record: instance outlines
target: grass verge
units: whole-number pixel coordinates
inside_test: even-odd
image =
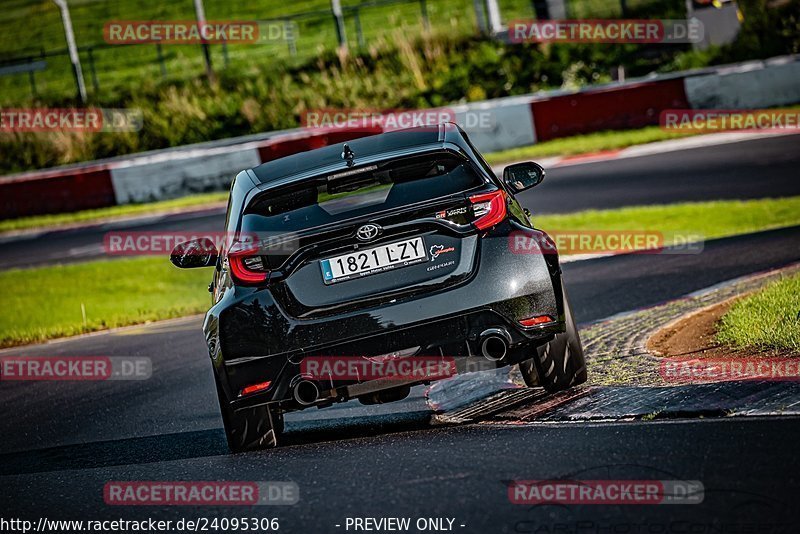
[[[149,215],[170,212],[187,208],[207,206],[226,202],[228,195],[226,191],[193,195],[180,198],[150,203],[114,206],[70,213],[32,216],[14,219],[0,220],[0,232],[5,232],[43,228],[56,228],[74,224],[95,222],[141,215]]]
[[[716,337],[719,342],[740,349],[775,350],[788,350],[800,354],[800,273],[774,282],[762,290],[734,303],[728,312],[722,317]]]
[[[105,260],[66,265],[0,272],[0,283],[5,287],[3,299],[4,314],[0,314],[0,346],[12,346],[121,326],[200,313],[208,308],[209,294],[204,290],[211,278],[210,269],[179,270],[161,256],[119,260]]]
[[[660,126],[651,126],[639,129],[618,131],[605,131],[551,140],[524,147],[515,148],[486,154],[485,159],[492,165],[500,164],[513,161],[543,157],[579,155],[604,151],[621,149],[636,145],[692,136],[708,132],[684,132],[663,130]]]
[[[178,270],[163,257],[108,260],[0,272],[0,284],[4,289],[4,314],[0,315],[0,346],[12,346],[121,326],[203,312],[208,308],[209,298],[205,288],[212,276],[209,269]],[[603,211],[589,211],[572,214],[535,217],[536,225],[546,230],[636,230],[703,234],[707,238],[721,237],[767,229],[800,224],[800,197],[746,201],[722,201],[628,208]]]
[[[652,231],[661,232],[667,239],[674,234],[699,234],[705,240],[789,226],[800,225],[800,196],[787,198],[738,201],[711,201],[624,208],[611,210],[589,210],[572,214],[533,216],[534,225],[546,231],[600,231],[611,230]]]

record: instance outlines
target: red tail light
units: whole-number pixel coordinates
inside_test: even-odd
[[[271,384],[271,381],[264,382],[247,386],[241,390],[240,396],[242,396],[265,390],[269,388]]]
[[[476,217],[472,224],[479,230],[484,230],[493,227],[504,219],[507,213],[506,208],[506,196],[504,190],[498,190],[490,193],[475,195],[468,197],[473,206],[473,212]]]
[[[236,282],[245,285],[254,285],[264,283],[267,279],[269,273],[264,267],[262,258],[257,254],[258,249],[249,247],[246,248],[235,244],[228,253],[229,266],[231,274]]]
[[[554,320],[551,316],[547,315],[542,315],[520,320],[519,322],[522,326],[527,327],[531,327],[554,322]]]

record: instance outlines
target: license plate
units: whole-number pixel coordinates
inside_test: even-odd
[[[375,274],[393,269],[423,262],[427,260],[427,255],[422,237],[411,239],[388,244],[322,260],[320,262],[324,283],[329,284]]]

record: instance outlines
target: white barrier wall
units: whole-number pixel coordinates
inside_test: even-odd
[[[158,153],[144,157],[136,157],[113,166],[110,171],[112,184],[117,204],[139,203],[180,197],[196,193],[225,190],[233,177],[242,170],[259,165],[261,161],[255,142],[247,144]],[[529,97],[515,97],[462,105],[451,108],[455,113],[457,122],[465,129],[473,142],[481,152],[490,152],[512,147],[531,145],[536,142]]]
[[[684,81],[687,98],[693,109],[757,109],[794,104],[800,102],[800,61],[784,60],[766,63],[758,62],[732,67],[719,69],[716,73],[686,77]]]
[[[491,152],[516,147],[530,145],[536,143],[530,96],[525,96],[472,103],[453,107],[457,123],[466,131],[474,145],[482,152]]]
[[[254,167],[261,163],[257,147],[253,144],[160,154],[145,158],[137,158],[111,168],[111,180],[117,204],[137,203],[175,198],[195,193],[226,190],[229,186],[234,176],[242,170]]]

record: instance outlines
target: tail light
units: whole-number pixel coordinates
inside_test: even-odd
[[[522,326],[527,327],[531,327],[556,322],[551,316],[547,315],[542,315],[520,320],[519,322]]]
[[[504,190],[498,190],[494,192],[470,196],[469,199],[473,206],[473,213],[475,217],[473,224],[478,230],[484,230],[494,226],[506,218],[506,196]]]
[[[271,384],[271,381],[267,381],[265,382],[259,383],[247,386],[240,391],[240,396],[243,396],[258,392],[263,391],[269,388]]]
[[[229,266],[231,274],[236,282],[245,285],[256,285],[266,282],[269,272],[265,267],[263,259],[258,253],[258,249],[251,246],[244,246],[240,244],[234,244],[228,254]]]

